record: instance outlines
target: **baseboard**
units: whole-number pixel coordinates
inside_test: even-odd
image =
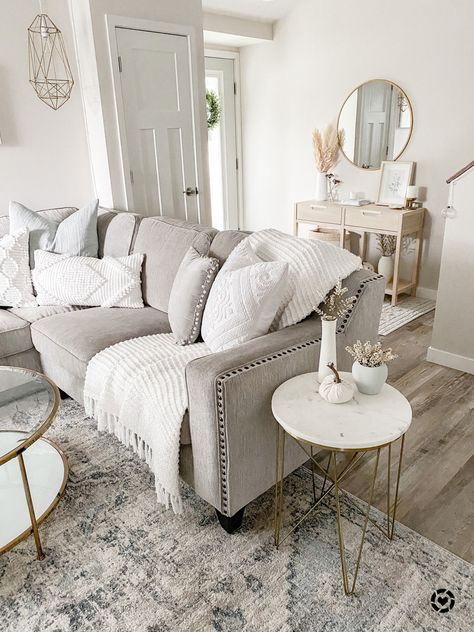
[[[417,297],[422,298],[428,299],[436,301],[437,299],[437,290],[418,286],[417,288],[417,292],[416,293]]]
[[[427,360],[431,362],[455,369],[472,374],[474,374],[474,358],[470,358],[431,347],[428,347]]]

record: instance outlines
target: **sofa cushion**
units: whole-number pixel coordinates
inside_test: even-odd
[[[218,259],[221,268],[230,254],[233,250],[249,233],[237,230],[225,230],[217,233],[212,242],[209,251],[209,256]]]
[[[10,312],[4,309],[0,309],[0,358],[23,352],[32,348],[32,339],[30,333],[30,327],[29,323]]]
[[[65,313],[82,309],[86,309],[79,306],[67,306],[48,305],[44,306],[38,306],[26,308],[9,308],[8,311],[29,323],[33,323],[39,320],[53,315]]]
[[[170,328],[167,315],[148,306],[140,310],[132,310],[125,308],[94,308],[56,315],[36,321],[31,327],[31,334],[34,345],[41,355],[53,356],[55,361],[72,374],[81,378],[85,377],[87,364],[94,355],[105,348],[127,339],[158,333],[170,333]]]
[[[142,274],[143,296],[145,303],[167,313],[171,290],[178,268],[188,249],[192,246],[202,255],[207,255],[212,238],[216,235],[216,230],[170,218],[160,217],[152,217],[141,220],[132,252],[146,254]]]
[[[109,209],[99,208],[99,212],[97,222],[97,227],[99,243],[99,257],[109,256],[116,257],[126,256],[130,254],[134,237],[139,223],[140,216],[133,213],[123,212],[119,212]]]

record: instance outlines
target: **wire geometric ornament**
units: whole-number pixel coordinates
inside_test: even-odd
[[[59,109],[70,97],[74,82],[61,32],[47,14],[39,13],[28,29],[29,71],[29,80],[39,98],[54,110]]]

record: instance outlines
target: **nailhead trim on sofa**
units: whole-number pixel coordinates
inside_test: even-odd
[[[227,453],[225,419],[225,409],[223,393],[224,385],[226,381],[234,376],[287,355],[314,345],[321,341],[321,337],[287,348],[283,349],[268,356],[263,357],[231,370],[227,371],[216,378],[216,384],[219,442],[220,477],[221,485],[221,512],[226,515],[230,515],[229,510],[228,484],[227,475]],[[353,310],[359,299],[364,289],[365,285],[375,280],[382,278],[378,273],[362,281],[356,293],[356,300],[336,332],[338,334],[343,333],[352,316]]]

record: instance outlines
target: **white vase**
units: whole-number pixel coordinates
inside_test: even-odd
[[[383,275],[386,280],[387,285],[392,279],[393,277],[394,268],[394,264],[393,255],[387,256],[381,256],[378,263],[377,269],[379,274]]]
[[[326,320],[322,319],[322,337],[321,341],[318,374],[318,381],[321,383],[324,378],[333,374],[326,364],[333,363],[337,369],[336,336],[336,332],[337,320]]]
[[[386,363],[376,367],[366,367],[355,361],[352,367],[352,375],[359,392],[370,395],[375,395],[380,392],[388,376],[388,369]]]
[[[316,172],[316,190],[315,201],[327,201],[327,174],[324,172]]]

